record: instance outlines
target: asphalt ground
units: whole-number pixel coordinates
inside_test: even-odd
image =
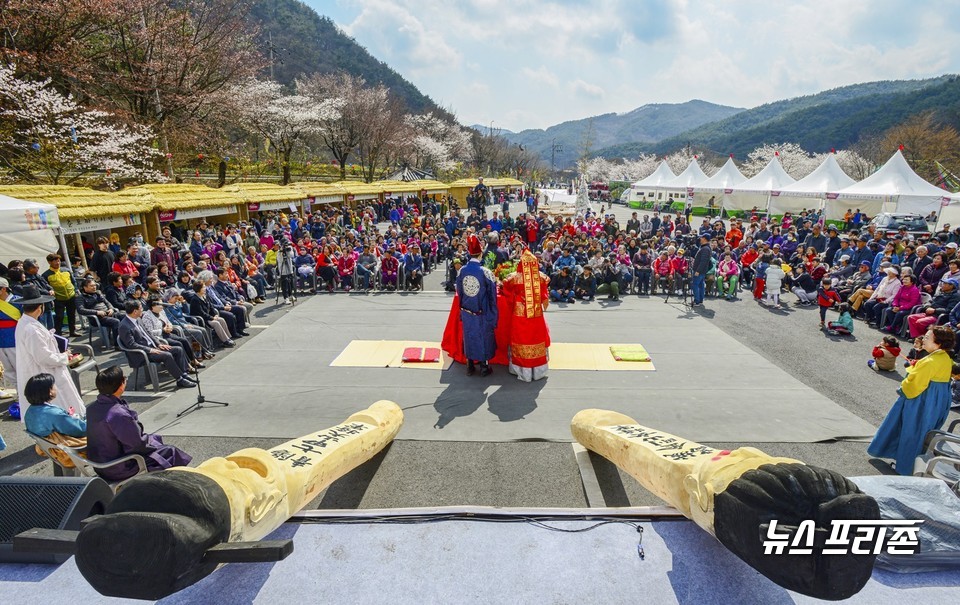
[[[483,505],[505,507],[585,507],[589,505],[626,506],[658,505],[663,503],[609,463],[593,455],[587,473],[595,473],[602,493],[602,502],[588,502],[571,443],[534,442],[490,443],[464,442],[396,441],[372,460],[337,481],[311,504],[309,508],[388,508],[457,505]],[[746,298],[733,302],[708,298],[704,308],[692,311],[674,299],[667,303],[677,310],[677,322],[694,312],[714,322],[716,326],[806,384],[873,425],[878,425],[897,397],[896,390],[904,372],[880,375],[866,367],[872,347],[880,341],[880,334],[858,321],[853,338],[831,337],[819,330],[817,308],[796,306],[793,295],[783,295],[787,308],[779,312],[757,305],[747,293]],[[868,458],[865,441],[840,441],[824,443],[764,443],[761,449],[772,455],[791,457],[853,476],[892,472],[888,464]],[[0,419],[0,432],[8,446],[0,455],[0,475],[52,475],[51,462],[38,458],[20,425],[4,414]],[[169,437],[165,440],[189,452],[196,462],[249,447],[270,447],[284,440]],[[285,313],[286,307],[274,305],[272,298],[256,308],[252,324],[266,327]],[[640,319],[628,296],[622,305],[605,307],[603,312],[622,314],[625,327]],[[133,407],[140,413],[159,401],[150,394],[134,397]],[[442,270],[426,276],[425,290],[441,290]],[[728,378],[733,384],[744,384],[752,379],[749,366]],[[629,218],[631,210],[616,205],[613,210],[622,224]],[[94,377],[89,372],[80,382],[84,391],[92,389]],[[718,448],[733,449],[750,443],[707,443]],[[102,365],[116,363],[116,355],[99,356]],[[695,381],[697,367],[676,380]],[[232,352],[225,349],[211,363],[218,363]],[[777,384],[769,384],[770,398],[777,397]],[[744,422],[763,423],[763,418],[746,418]],[[712,385],[704,384],[699,386],[708,391]]]

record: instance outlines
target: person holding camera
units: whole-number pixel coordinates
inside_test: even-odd
[[[715,245],[715,241],[710,239],[706,233],[699,235],[700,245],[694,257],[692,270],[693,274],[692,284],[693,306],[702,306],[705,295],[705,283],[707,272],[711,269],[713,249]]]
[[[621,272],[616,257],[616,253],[611,253],[608,257],[603,260],[600,266],[600,283],[597,289],[597,294],[607,294],[608,300],[619,301],[619,296],[620,286],[619,281]]]

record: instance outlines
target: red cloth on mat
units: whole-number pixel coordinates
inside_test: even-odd
[[[417,347],[408,347],[403,350],[402,361],[405,362],[416,362],[431,363],[439,361],[441,351],[440,349],[428,347],[427,348]]]

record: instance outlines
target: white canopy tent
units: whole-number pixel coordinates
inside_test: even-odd
[[[960,226],[960,197],[949,198],[949,201],[941,208],[936,225],[936,230],[939,231],[945,226],[949,225],[951,231]],[[952,194],[955,195],[960,195],[960,194]]]
[[[929,183],[913,171],[903,156],[902,152],[898,150],[879,170],[863,180],[827,196],[825,219],[830,220],[841,220],[847,209],[854,210],[858,208],[870,218],[881,212],[913,213],[927,216],[931,211],[938,212],[942,206],[947,204],[958,194],[952,194]]]
[[[817,209],[822,206],[828,192],[834,192],[852,185],[857,182],[847,175],[838,164],[834,155],[830,153],[823,162],[815,170],[805,177],[785,187],[778,192],[772,191],[768,210],[772,214],[783,214],[787,212],[798,213],[805,209]]]
[[[631,184],[629,201],[636,202],[646,200],[648,192],[652,198],[654,194],[655,190],[659,185],[675,178],[676,176],[672,171],[666,161],[662,161],[654,172],[643,179]]]
[[[33,257],[42,258],[59,248],[57,237],[60,227],[58,212],[56,207],[52,205],[26,201],[6,196],[0,194],[0,262],[7,263],[11,260]]]
[[[686,201],[688,194],[692,195],[691,188],[695,188],[698,184],[704,182],[709,178],[700,167],[696,158],[693,158],[681,174],[670,180],[656,187],[659,192],[661,190],[667,192],[667,197],[672,196],[675,201]]]
[[[791,184],[795,183],[795,179],[784,170],[778,156],[775,156],[758,174],[734,187],[732,193],[725,193],[723,200],[723,209],[728,210],[736,210],[747,211],[755,207],[764,211],[768,206],[772,191],[779,191]]]
[[[715,208],[721,207],[723,197],[728,193],[732,193],[734,187],[748,180],[736,166],[731,156],[725,163],[718,172],[695,187],[694,206],[706,206],[710,197],[720,196],[720,202],[715,201]]]

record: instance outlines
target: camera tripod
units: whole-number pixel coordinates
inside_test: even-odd
[[[689,290],[690,277],[689,272],[681,276],[675,276],[675,279],[680,281],[680,287],[678,288],[675,280],[675,282],[672,288],[669,289],[663,303],[667,304],[672,296],[679,298],[682,305],[692,306],[692,294]],[[680,289],[680,294],[673,294],[677,289]]]

